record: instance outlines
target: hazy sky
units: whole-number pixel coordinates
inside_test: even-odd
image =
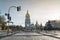
[[[10,13],[12,17],[12,22],[13,20],[14,24],[18,25],[22,24],[23,26],[25,22],[25,16],[27,9],[29,11],[31,20],[31,23],[34,23],[34,25],[37,20],[39,24],[42,23],[43,23],[43,25],[49,20],[55,20],[55,19],[59,20],[60,18],[60,0],[0,0],[0,10],[3,15],[8,12],[8,10],[10,6],[21,6],[21,11],[17,12],[16,9],[17,8],[11,8],[11,9]]]

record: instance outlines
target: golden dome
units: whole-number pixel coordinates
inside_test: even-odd
[[[28,14],[28,9],[26,15],[26,16],[30,16],[29,12]]]

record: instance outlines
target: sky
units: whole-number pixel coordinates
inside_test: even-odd
[[[17,8],[11,8],[10,13],[11,18],[12,16],[12,20],[14,23],[14,25],[23,25],[24,27],[25,23],[25,15],[28,9],[30,15],[31,23],[34,23],[35,24],[37,20],[40,25],[42,22],[43,26],[48,20],[60,20],[60,0],[0,0],[0,10],[1,14],[0,15],[3,14],[1,15],[6,15],[4,14],[9,12],[8,11],[9,7],[14,6],[21,6],[21,11],[17,12],[16,9]],[[7,19],[7,18],[6,17],[6,19]]]

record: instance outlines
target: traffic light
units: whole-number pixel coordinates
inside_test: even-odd
[[[8,19],[10,18],[10,14],[7,15]]]
[[[7,19],[11,21],[11,17],[10,14],[5,13],[5,14],[7,17]]]
[[[21,10],[21,6],[19,6],[18,8],[17,6],[17,11],[20,11]]]
[[[5,13],[6,16],[9,14]]]
[[[9,17],[10,22],[11,21],[11,17]]]

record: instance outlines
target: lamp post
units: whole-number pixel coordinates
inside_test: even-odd
[[[10,6],[8,10],[8,13],[5,13],[6,17],[7,15],[8,21],[8,25],[7,34],[8,36],[9,30],[9,23],[11,20],[10,12],[11,8],[17,8],[17,11],[20,11],[21,10],[21,6],[16,6],[18,7],[14,6]]]

